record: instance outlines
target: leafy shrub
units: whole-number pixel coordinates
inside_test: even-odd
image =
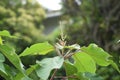
[[[95,74],[96,72],[96,65],[103,66],[105,66],[112,65],[119,73],[120,71],[117,66],[113,61],[113,60],[109,58],[113,57],[101,48],[96,45],[97,44],[92,43],[88,46],[87,47],[85,46],[81,47],[77,44],[70,45],[66,45],[65,37],[62,35],[61,34],[61,39],[59,39],[58,44],[57,42],[54,46],[50,44],[47,42],[34,44],[29,47],[28,47],[19,55],[16,54],[14,49],[11,47],[3,43],[2,38],[5,36],[13,38],[17,38],[13,36],[7,31],[5,29],[4,31],[0,31],[0,66],[0,74],[4,79],[9,80],[38,80],[36,79],[44,80],[48,80],[51,72],[52,74],[49,80],[53,80],[54,78],[58,78],[72,80],[97,80],[102,80],[102,77],[100,77]],[[20,57],[24,56],[35,55],[45,55],[52,51],[56,51],[57,55],[57,56],[50,58],[46,58],[40,61],[38,60],[37,59],[36,64],[32,65],[30,65],[30,67],[26,69],[22,63]],[[64,67],[66,74],[66,76],[57,76],[55,75],[56,73],[61,67]],[[12,68],[9,64],[5,63],[6,59],[10,61],[13,64]],[[30,76],[30,75],[34,75],[34,78]],[[53,70],[53,74],[52,72]]]

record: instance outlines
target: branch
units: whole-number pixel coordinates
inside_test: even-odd
[[[53,80],[56,73],[58,69],[55,69],[54,72],[51,77],[50,80]]]

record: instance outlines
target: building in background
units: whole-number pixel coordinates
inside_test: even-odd
[[[61,10],[62,6],[60,5],[61,1],[62,0],[38,0],[38,1],[43,7],[46,11],[46,18],[43,22],[43,24],[45,27],[45,31],[44,32],[45,34],[49,34],[51,32],[57,27],[59,26],[60,17],[62,14]]]

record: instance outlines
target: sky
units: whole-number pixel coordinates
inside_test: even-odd
[[[37,0],[42,6],[50,10],[59,10],[63,7],[60,5],[61,0]]]

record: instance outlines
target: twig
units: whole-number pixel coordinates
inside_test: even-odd
[[[65,59],[67,59],[76,53],[70,53],[63,58]]]
[[[59,56],[63,56],[62,55],[56,45],[55,44],[55,48],[57,52],[58,57]]]
[[[66,54],[65,53],[64,58],[72,51],[70,50],[68,50]]]
[[[61,40],[64,41],[64,37],[63,28],[62,22],[60,22],[60,26],[61,34]]]
[[[53,80],[56,73],[58,69],[55,69],[54,72],[51,77],[50,80]]]
[[[75,52],[71,53],[67,54],[69,55],[64,56],[64,59],[67,59],[73,55],[80,51],[81,50],[76,50]]]

